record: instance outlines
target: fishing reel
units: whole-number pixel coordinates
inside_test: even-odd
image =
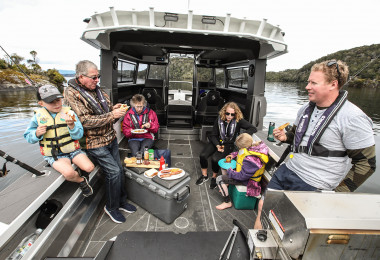
[[[2,169],[0,171],[0,177],[4,177],[8,174],[9,170],[7,170],[6,163],[8,162],[4,162]]]

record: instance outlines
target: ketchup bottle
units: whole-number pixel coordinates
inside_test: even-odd
[[[160,160],[160,164],[159,171],[160,171],[166,168],[165,165],[165,160],[163,156],[161,156]]]

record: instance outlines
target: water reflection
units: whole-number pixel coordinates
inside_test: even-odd
[[[36,90],[23,90],[19,91],[0,91],[0,121],[6,118],[10,119],[11,118],[28,118],[32,116],[34,110],[38,107],[36,95]]]

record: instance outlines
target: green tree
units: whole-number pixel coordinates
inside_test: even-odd
[[[1,59],[0,60],[0,69],[6,69],[8,66],[8,64],[5,60]]]
[[[37,52],[33,50],[30,52],[30,53],[33,59],[34,64],[37,64],[36,55],[37,57]]]
[[[49,81],[59,87],[60,86],[62,86],[64,82],[67,82],[63,75],[62,75],[57,71],[59,70],[53,69],[48,69],[47,71],[47,75],[49,79]]]
[[[11,56],[12,60],[12,63],[19,64],[24,60],[24,57],[22,57],[18,55],[15,53],[14,52]]]
[[[42,68],[36,63],[34,64],[31,65],[31,66],[34,73],[38,74],[42,72]]]

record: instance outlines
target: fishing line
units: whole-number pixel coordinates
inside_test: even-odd
[[[354,76],[350,77],[348,81],[342,86],[342,88],[346,86],[349,82],[356,78],[363,70],[369,66],[369,64],[376,60],[376,59],[380,57],[380,53],[379,55],[372,59],[357,72]]]

